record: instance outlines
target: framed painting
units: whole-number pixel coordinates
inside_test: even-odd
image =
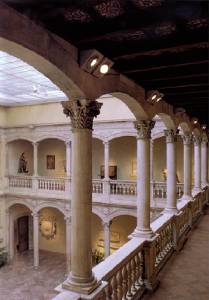
[[[54,170],[55,168],[55,155],[47,155],[47,161],[46,159],[47,169]]]

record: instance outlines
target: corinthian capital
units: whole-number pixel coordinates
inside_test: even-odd
[[[177,138],[178,130],[170,129],[166,129],[168,130],[164,130],[165,135],[166,139],[166,143],[173,143],[177,141]]]
[[[135,123],[135,127],[137,130],[137,135],[138,133],[137,137],[140,139],[151,138],[151,131],[155,124],[155,122],[154,121],[146,120],[142,120],[140,121],[136,121]]]
[[[199,146],[201,144],[201,140],[202,140],[200,136],[193,135],[193,139],[194,145]]]
[[[92,101],[84,99],[83,100],[79,100],[73,101],[62,102],[63,107],[63,111],[67,116],[71,118],[72,126],[72,128],[77,129],[88,129],[92,130],[93,124],[93,119],[99,115],[102,104],[96,101]]]
[[[203,145],[207,145],[208,143],[208,136],[204,134],[202,137],[202,143]]]
[[[184,145],[188,145],[192,144],[193,140],[192,134],[188,132],[188,133],[183,134],[182,137]]]

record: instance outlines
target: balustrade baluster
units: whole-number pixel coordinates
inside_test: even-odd
[[[132,288],[131,275],[131,265],[129,261],[127,264],[128,281],[128,290],[127,295],[128,297],[132,297],[131,286]]]
[[[117,274],[116,276],[117,282],[117,299],[121,300],[123,297],[123,293],[122,280],[123,282],[122,273],[122,269],[120,269]]]
[[[122,272],[122,280],[123,296],[123,300],[127,300],[128,298],[126,297],[128,292],[128,277],[126,265],[124,267],[123,265]]]

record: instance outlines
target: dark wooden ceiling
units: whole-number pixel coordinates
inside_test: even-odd
[[[148,90],[157,89],[165,94],[165,100],[177,107],[184,107],[189,115],[198,117],[201,123],[208,123],[209,105],[208,107],[209,91],[208,62],[208,50],[209,46],[208,33],[208,11],[209,1],[194,0],[190,1],[172,0],[67,0],[3,0],[3,1],[51,31],[69,41],[81,50],[95,48],[114,61],[114,68],[134,80]]]

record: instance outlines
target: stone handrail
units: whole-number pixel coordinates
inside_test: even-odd
[[[148,241],[138,238],[133,238],[101,263],[94,267],[93,271],[97,279],[107,283],[103,289],[103,295],[99,298],[104,300],[115,299],[119,300],[126,299],[140,299],[141,296],[145,289],[152,289],[156,286],[158,274],[174,251],[180,249],[193,225],[201,215],[201,212],[208,201],[208,195],[209,191],[207,187],[203,192],[197,195],[190,201],[181,200],[178,206],[178,212],[176,215],[170,214],[164,214],[152,223],[151,226],[154,233],[154,237]],[[95,296],[88,299],[97,299]]]
[[[122,195],[126,195],[135,196],[137,193],[137,185],[136,181],[126,180],[111,180],[110,183],[110,193],[113,194]]]
[[[64,192],[65,190],[65,179],[61,177],[54,177],[52,178],[39,176],[35,179],[38,180],[38,188],[39,190],[56,191]]]
[[[93,179],[92,182],[92,191],[93,193],[97,193],[102,194],[103,192],[103,181],[99,179]]]
[[[9,187],[16,188],[30,188],[28,189],[32,188],[32,177],[30,176],[10,176],[8,177],[9,181],[8,183]]]
[[[143,293],[145,286],[143,282],[144,272],[144,263],[145,265],[143,247],[144,249],[144,239],[133,238],[123,246],[115,252],[104,261],[92,269],[97,279],[107,282],[107,284],[104,290],[104,299],[131,299],[135,296]]]
[[[156,181],[151,183],[153,187],[152,189],[153,191],[153,198],[164,199],[168,198],[167,197],[167,189],[166,182],[160,182]],[[182,183],[177,183],[176,190],[177,199],[179,199],[181,198],[183,194],[183,190],[184,184]]]

